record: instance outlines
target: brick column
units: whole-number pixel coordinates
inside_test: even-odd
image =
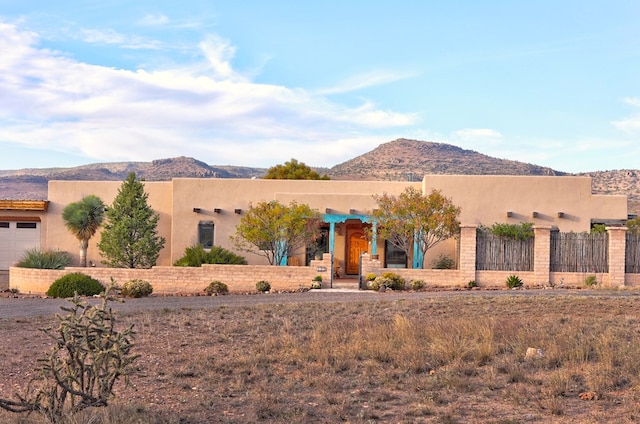
[[[607,227],[608,236],[609,242],[608,251],[609,285],[612,287],[623,287],[625,284],[625,270],[626,248],[626,227]]]
[[[534,276],[534,285],[547,286],[550,281],[550,260],[551,226],[534,226],[534,262],[533,266]]]
[[[461,225],[460,230],[460,250],[459,265],[461,284],[465,284],[472,280],[476,282],[476,239],[477,225]]]

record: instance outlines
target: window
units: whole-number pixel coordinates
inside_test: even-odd
[[[9,228],[9,222],[0,222],[0,228]]]
[[[19,222],[16,224],[16,228],[21,229],[36,229],[37,227],[37,223],[33,222]]]
[[[198,243],[204,247],[205,249],[213,247],[214,233],[214,225],[212,221],[200,221],[198,225]]]
[[[385,241],[385,252],[386,268],[407,268],[407,256],[404,251],[388,241]]]

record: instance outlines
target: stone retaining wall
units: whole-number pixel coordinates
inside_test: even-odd
[[[134,269],[87,267],[69,267],[63,270],[46,270],[10,267],[10,287],[22,293],[45,294],[52,282],[66,274],[80,272],[91,276],[105,285],[110,284],[112,277],[119,285],[136,278],[147,281],[152,285],[156,294],[196,293],[201,292],[211,281],[218,280],[228,285],[230,292],[250,292],[256,290],[256,282],[263,280],[269,281],[273,291],[292,291],[301,288],[309,288],[314,277],[319,274],[323,276],[323,280],[329,281],[331,270],[330,254],[322,260],[314,260],[309,267],[297,266],[230,265],[204,265],[200,267],[179,267],[165,266],[148,269]]]

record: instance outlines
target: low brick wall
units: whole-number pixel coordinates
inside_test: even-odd
[[[11,267],[9,286],[21,293],[38,294],[45,294],[52,282],[66,274],[80,272],[91,276],[105,285],[109,284],[112,278],[119,284],[134,279],[146,280],[152,285],[156,294],[196,293],[201,292],[211,281],[218,280],[228,285],[230,292],[250,292],[256,290],[255,285],[260,280],[270,281],[273,291],[293,291],[302,287],[309,288],[314,277],[319,274],[323,276],[324,281],[329,281],[331,270],[330,254],[323,260],[312,261],[310,266],[285,266],[239,265],[204,265],[200,267],[179,267],[165,266],[148,269],[134,269],[87,267],[69,267],[63,270],[45,270]]]

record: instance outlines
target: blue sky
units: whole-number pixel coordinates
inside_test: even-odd
[[[267,167],[295,158],[312,166],[333,166],[400,137],[451,144],[497,157],[538,164],[569,172],[640,168],[640,4],[637,0],[439,1],[422,0],[368,1],[225,0],[83,1],[0,0],[0,169],[71,166],[97,162],[140,161],[187,155],[210,164]]]

